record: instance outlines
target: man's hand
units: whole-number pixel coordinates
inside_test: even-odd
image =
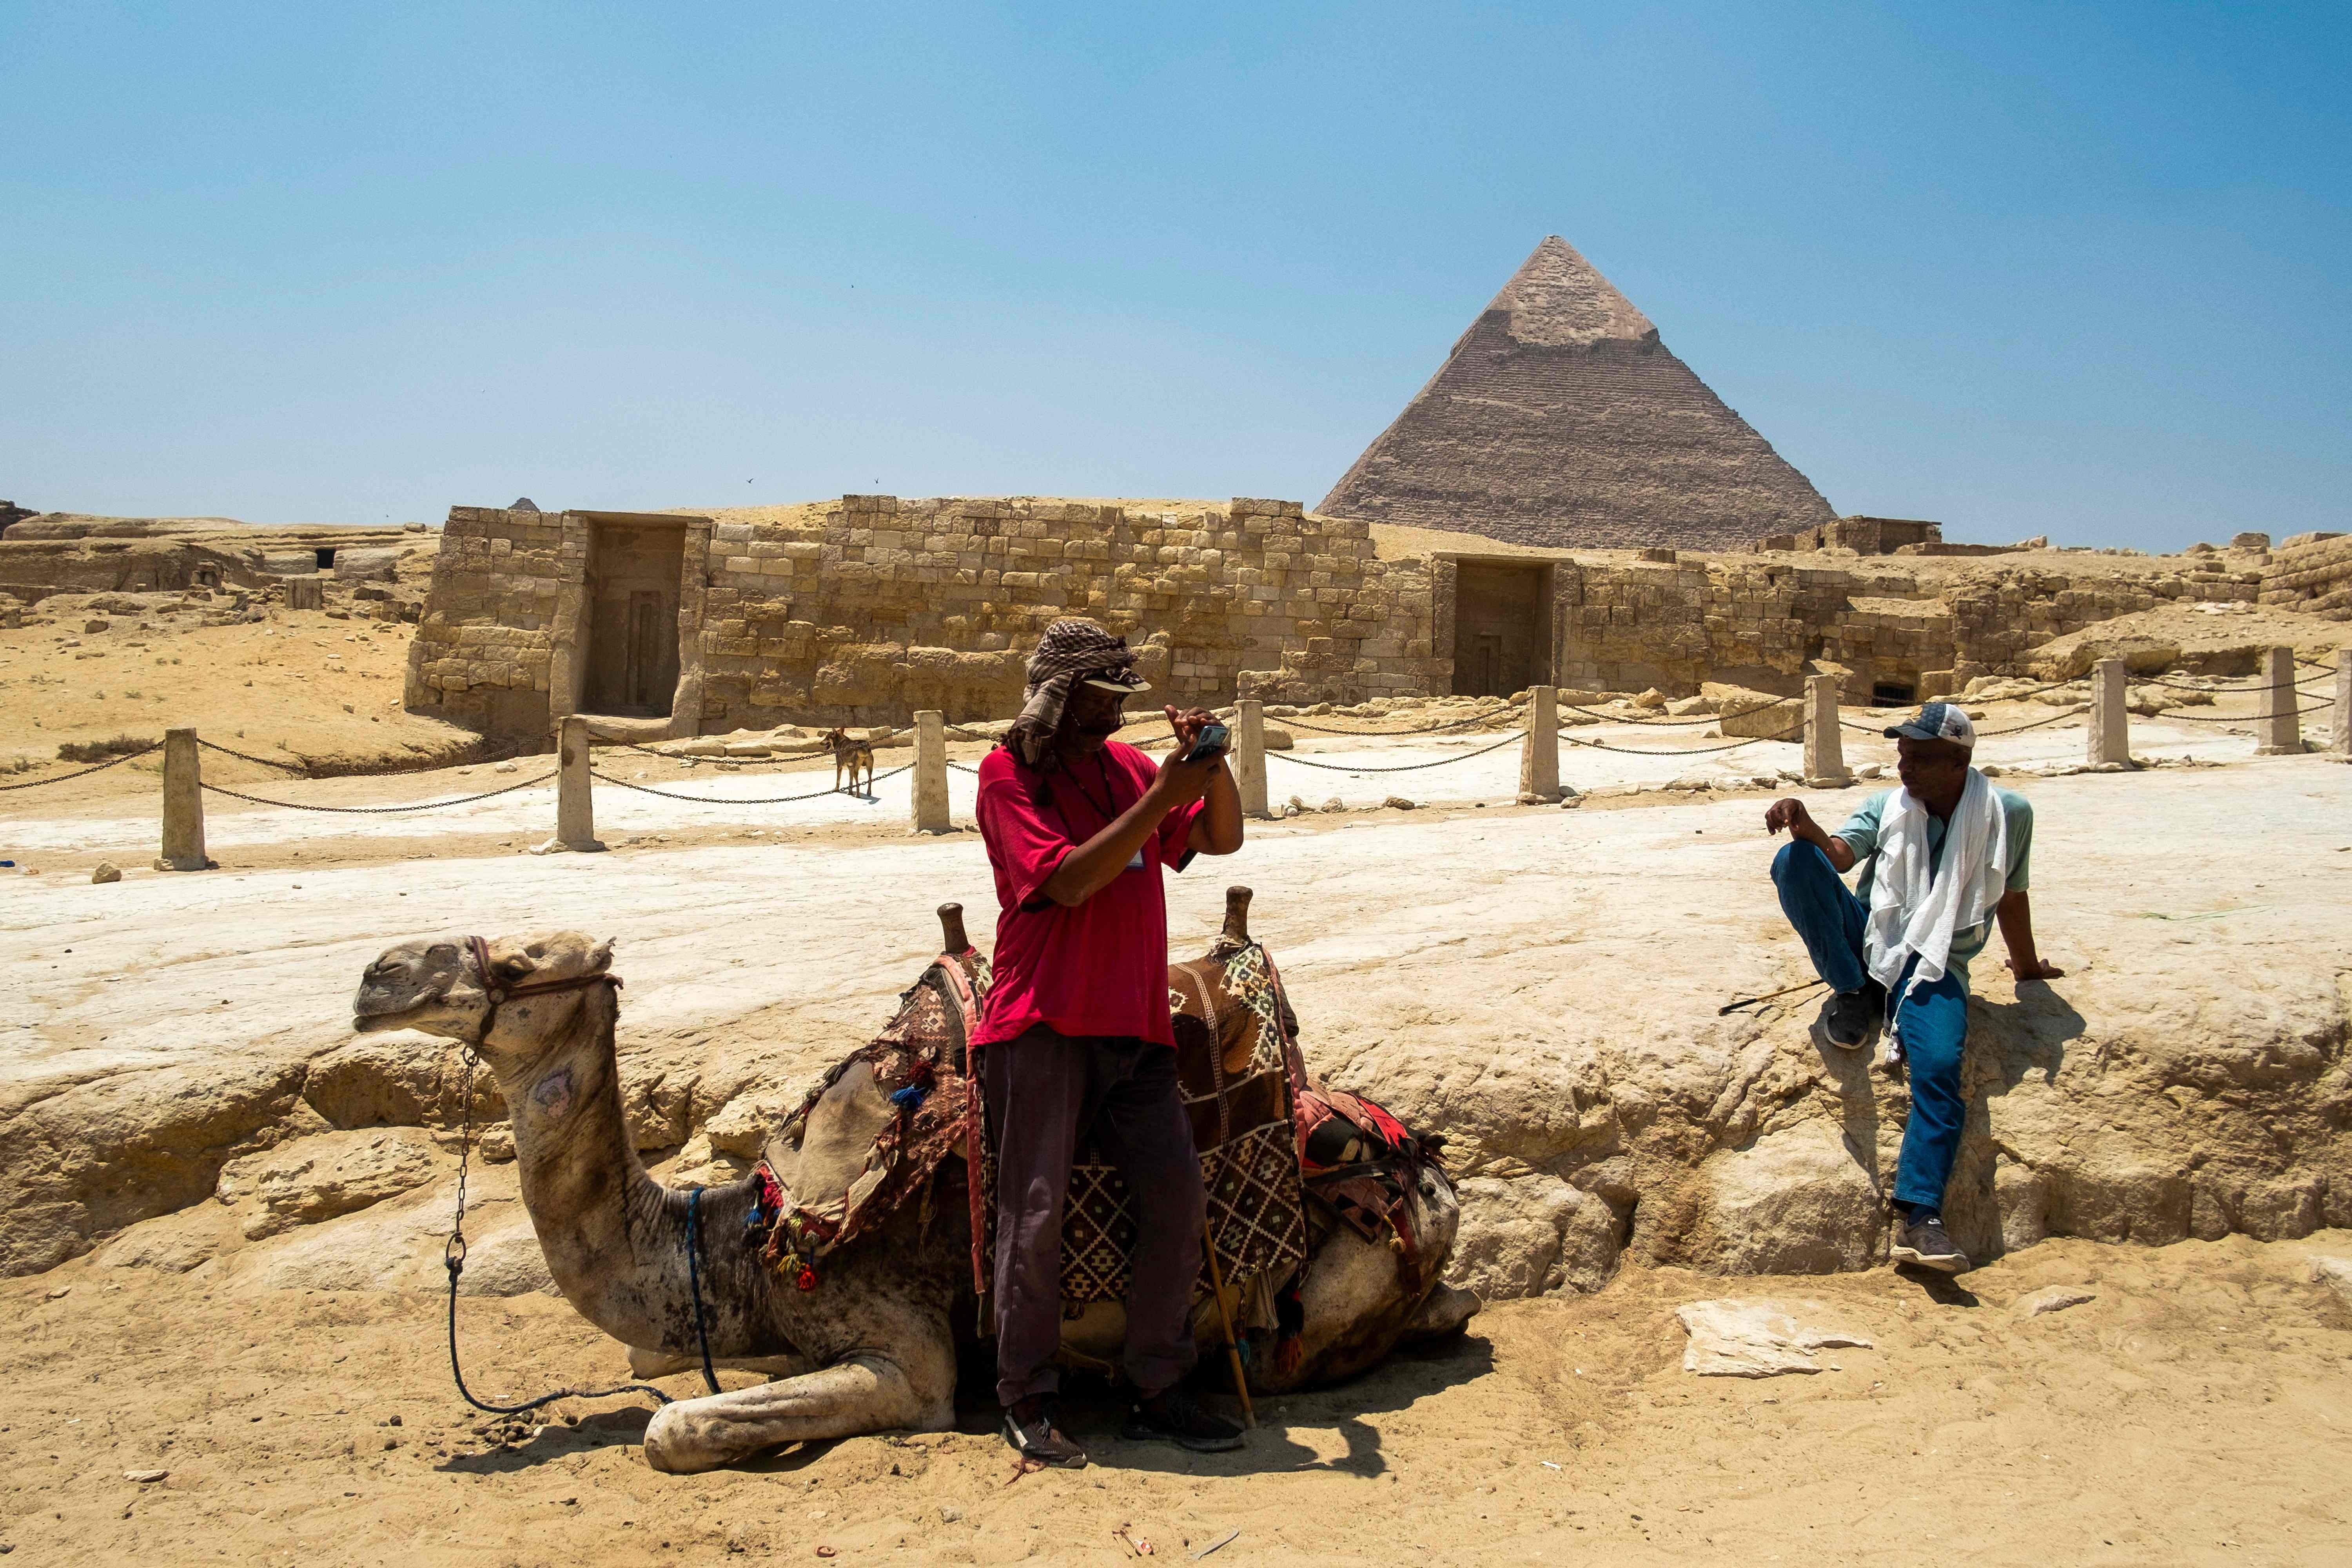
[[[2062,967],[2038,957],[2021,966],[2016,957],[2011,956],[2005,962],[2015,979],[2020,983],[2062,977],[2065,973]]]
[[[1776,836],[1785,828],[1796,838],[1811,842],[1822,832],[1814,823],[1802,801],[1795,797],[1785,797],[1773,803],[1767,810],[1765,820],[1768,835]]]
[[[1191,750],[1204,726],[1215,721],[1213,714],[1199,709],[1180,711],[1171,705],[1163,710],[1178,741],[1176,751],[1161,762],[1150,791],[1160,815],[1190,805],[1204,796],[1223,767],[1224,755],[1197,762],[1184,761],[1181,754]]]

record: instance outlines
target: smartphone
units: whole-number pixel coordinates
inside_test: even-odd
[[[1194,742],[1182,760],[1188,762],[1204,763],[1224,755],[1230,748],[1230,729],[1223,723],[1213,721],[1202,727]]]

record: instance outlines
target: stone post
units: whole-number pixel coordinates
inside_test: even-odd
[[[1265,818],[1270,816],[1262,700],[1244,699],[1237,702],[1234,724],[1234,743],[1229,762],[1244,817]]]
[[[940,834],[950,829],[950,798],[942,711],[919,710],[914,715],[914,766],[911,802],[912,830],[918,833]]]
[[[2126,666],[2121,658],[2098,659],[2093,669],[2093,708],[2088,734],[2087,763],[2092,767],[2118,766],[2129,768]]]
[[[1553,804],[1561,796],[1559,760],[1559,726],[1556,703],[1557,689],[1549,684],[1530,688],[1518,790],[1519,804]]]
[[[2340,755],[2352,755],[2352,647],[2338,649],[2338,660],[2334,688],[2334,749]]]
[[[2258,755],[2300,754],[2302,749],[2298,709],[2300,699],[2294,687],[2294,658],[2292,647],[2275,647],[2263,651],[2260,670],[2263,689],[2259,693],[2257,723]]]
[[[324,606],[323,579],[318,574],[289,577],[287,586],[287,607],[290,610],[321,610]]]
[[[1841,787],[1852,782],[1843,761],[1839,708],[1839,678],[1833,675],[1815,675],[1807,677],[1803,743],[1802,771],[1809,787]]]
[[[206,854],[197,731],[191,727],[166,730],[163,751],[163,816],[160,855],[153,864],[157,870],[194,871],[213,868]]]
[[[592,739],[587,718],[569,714],[562,720],[558,733],[558,817],[556,836],[533,851],[541,854],[562,851],[603,852],[606,847],[594,837],[591,777]]]

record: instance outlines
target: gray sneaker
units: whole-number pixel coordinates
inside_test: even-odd
[[[1003,1429],[1009,1445],[1024,1458],[1053,1468],[1085,1468],[1088,1459],[1084,1450],[1057,1429],[1055,1404],[1040,1396],[1032,1396],[1005,1410]]]
[[[1857,991],[1838,993],[1831,996],[1823,1016],[1825,1034],[1832,1044],[1844,1049],[1857,1049],[1868,1044],[1883,1023],[1886,994],[1885,988],[1873,979]]]
[[[1969,1260],[1950,1241],[1939,1215],[1927,1215],[1910,1221],[1898,1220],[1890,1250],[1890,1262],[1900,1264],[1906,1263],[1955,1275],[1969,1270]]]

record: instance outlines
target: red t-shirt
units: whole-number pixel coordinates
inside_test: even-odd
[[[1167,978],[1168,944],[1161,867],[1181,868],[1201,802],[1170,812],[1130,865],[1083,904],[1067,908],[1046,899],[1041,890],[1067,855],[1108,826],[1149,788],[1158,771],[1150,756],[1115,740],[1094,758],[1081,758],[1047,775],[1024,769],[1004,747],[992,752],[980,766],[976,816],[990,858],[1001,910],[992,963],[993,982],[983,1021],[972,1037],[975,1046],[1010,1039],[1040,1023],[1065,1036],[1118,1036],[1173,1046]]]

